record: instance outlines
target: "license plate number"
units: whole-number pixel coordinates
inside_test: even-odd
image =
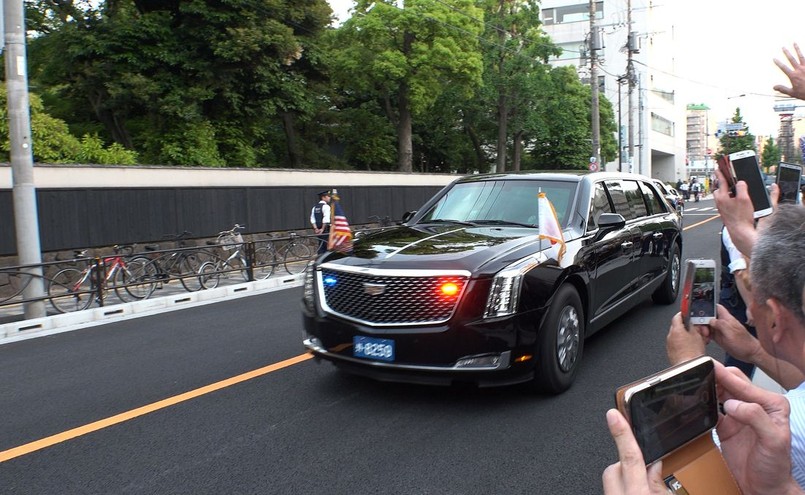
[[[361,358],[388,361],[394,361],[395,356],[394,341],[390,339],[380,339],[368,337],[356,336],[353,339],[353,356]]]

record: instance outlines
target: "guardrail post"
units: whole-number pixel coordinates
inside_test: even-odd
[[[246,256],[247,266],[246,265],[247,278],[250,282],[255,280],[254,275],[255,253],[254,241],[248,241],[244,247]]]

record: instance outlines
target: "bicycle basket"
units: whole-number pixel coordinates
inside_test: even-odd
[[[238,248],[238,244],[239,245],[243,243],[243,239],[241,233],[229,233],[219,236],[218,241],[222,248],[227,251],[232,250]]]

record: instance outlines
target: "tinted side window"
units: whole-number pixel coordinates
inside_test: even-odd
[[[606,183],[606,187],[612,200],[613,205],[616,213],[621,214],[627,221],[637,218],[635,213],[630,206],[624,187],[623,182],[617,181],[610,181]]]
[[[595,230],[598,226],[598,219],[602,213],[612,213],[613,211],[607,194],[602,183],[597,183],[592,197],[587,229],[588,231]]]
[[[648,184],[640,182],[640,186],[644,197],[645,202],[649,207],[650,213],[651,215],[658,214],[667,213],[667,209],[665,205],[665,201],[661,199],[658,193]]]
[[[644,200],[643,193],[640,188],[637,181],[627,180],[623,182],[624,191],[626,195],[630,208],[633,212],[634,216],[638,218],[643,217],[648,215],[648,209]]]

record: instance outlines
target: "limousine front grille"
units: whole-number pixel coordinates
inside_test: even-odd
[[[469,273],[454,271],[448,273],[444,272],[405,270],[367,270],[322,268],[318,282],[320,291],[326,311],[351,320],[374,326],[386,326],[420,324],[437,324],[447,322],[454,312],[469,279]]]

